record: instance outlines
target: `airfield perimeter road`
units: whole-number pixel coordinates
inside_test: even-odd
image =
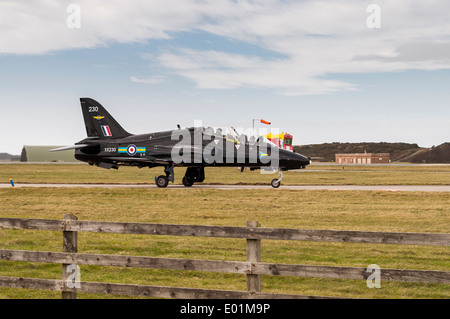
[[[378,191],[412,191],[435,192],[450,192],[450,185],[283,185],[279,188],[275,189],[268,185],[225,185],[197,184],[191,187],[185,187],[182,185],[169,185],[166,189],[211,189],[232,190],[253,189],[294,190],[355,190]],[[153,184],[19,184],[15,183],[16,188],[24,187],[43,188],[49,187],[52,188],[69,188],[73,187],[92,188],[141,188],[145,189],[154,188],[158,188]],[[0,188],[11,188],[11,184],[0,184]]]

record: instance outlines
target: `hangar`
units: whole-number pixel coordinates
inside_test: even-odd
[[[335,162],[339,164],[383,164],[391,162],[390,157],[390,153],[354,153],[350,154],[335,154]]]
[[[60,147],[62,146],[44,146],[28,145],[24,145],[21,154],[20,161],[23,162],[78,162],[74,156],[74,150],[70,150],[58,152],[49,152],[49,150]]]

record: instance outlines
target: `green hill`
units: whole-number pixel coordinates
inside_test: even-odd
[[[335,153],[390,153],[392,162],[398,161],[415,153],[423,149],[416,144],[402,143],[389,143],[385,142],[375,143],[346,143],[332,142],[334,143],[315,144],[294,146],[294,151],[309,157],[313,160],[327,162],[335,162]]]
[[[443,143],[443,144],[429,148],[423,149],[409,156],[403,158],[401,161],[415,163],[450,163],[450,143]]]

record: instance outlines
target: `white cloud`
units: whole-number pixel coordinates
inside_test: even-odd
[[[218,0],[208,4],[202,1],[192,0],[177,1],[171,0],[135,0],[127,1],[113,0],[109,1],[93,0],[79,0],[74,2],[81,8],[81,28],[69,29],[66,22],[70,15],[66,10],[69,4],[75,1],[43,0],[18,1],[8,0],[0,0],[0,27],[2,31],[0,38],[0,54],[41,54],[53,51],[77,48],[89,48],[108,45],[110,43],[123,43],[140,42],[152,39],[169,39],[172,32],[189,31],[208,16],[227,14],[228,1]]]
[[[338,0],[334,1],[266,1],[262,2],[242,1],[236,4],[243,10],[236,10],[234,15],[221,17],[216,20],[202,24],[198,28],[204,31],[233,40],[248,42],[277,53],[284,58],[266,58],[241,54],[212,51],[178,50],[163,53],[158,57],[161,63],[178,74],[195,82],[199,88],[225,88],[246,87],[271,88],[285,95],[324,94],[345,90],[353,90],[358,89],[357,85],[333,79],[334,74],[386,72],[410,70],[432,70],[450,68],[448,49],[450,42],[450,15],[446,7],[446,2],[435,0],[432,5],[418,1],[378,1],[381,8],[382,29],[368,29],[366,22],[369,13],[366,12],[368,1]]]
[[[282,94],[287,95],[310,94],[322,94],[334,92],[340,90],[345,90],[354,89],[349,85],[343,82],[328,80],[318,80],[314,78],[312,73],[308,73],[294,70],[295,64],[291,59],[283,59],[265,60],[259,57],[251,56],[251,57],[238,54],[232,54],[214,51],[200,51],[184,49],[176,53],[164,53],[159,56],[159,62],[164,66],[168,68],[174,69],[177,74],[190,79],[196,83],[198,88],[207,89],[228,89],[241,87],[272,88],[277,90]]]
[[[141,42],[153,39],[169,39],[178,32],[203,31],[228,40],[249,43],[276,54],[276,59],[262,53],[228,52],[222,46],[207,51],[177,47],[176,41],[159,53],[152,53],[153,59],[172,72],[195,82],[198,88],[215,88],[226,89],[244,87],[269,88],[286,95],[321,94],[357,89],[357,85],[333,79],[334,74],[402,71],[411,69],[432,70],[450,68],[449,50],[450,42],[450,14],[447,0],[420,1],[416,0],[377,1],[381,8],[381,29],[369,29],[366,24],[367,15],[366,8],[370,1],[338,0],[329,1],[221,0],[208,1],[194,0],[179,1],[157,0],[112,1],[84,0],[77,1],[81,8],[81,29],[69,29],[66,25],[67,14],[66,7],[72,1],[36,0],[21,3],[17,1],[0,1],[0,54],[42,54],[54,51],[78,48],[90,48],[117,43]],[[139,78],[132,76],[130,81],[154,84],[164,80],[160,77],[149,77]]]
[[[137,83],[152,84],[158,84],[162,83],[166,81],[164,77],[162,76],[155,76],[147,78],[140,78],[133,76],[131,76],[130,79],[133,82]]]

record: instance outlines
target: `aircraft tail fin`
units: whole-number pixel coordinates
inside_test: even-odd
[[[89,137],[97,137],[101,139],[117,138],[121,138],[126,137],[132,135],[124,130],[121,126],[106,110],[101,104],[94,100],[90,98],[80,98],[81,106],[85,123],[88,138]]]

